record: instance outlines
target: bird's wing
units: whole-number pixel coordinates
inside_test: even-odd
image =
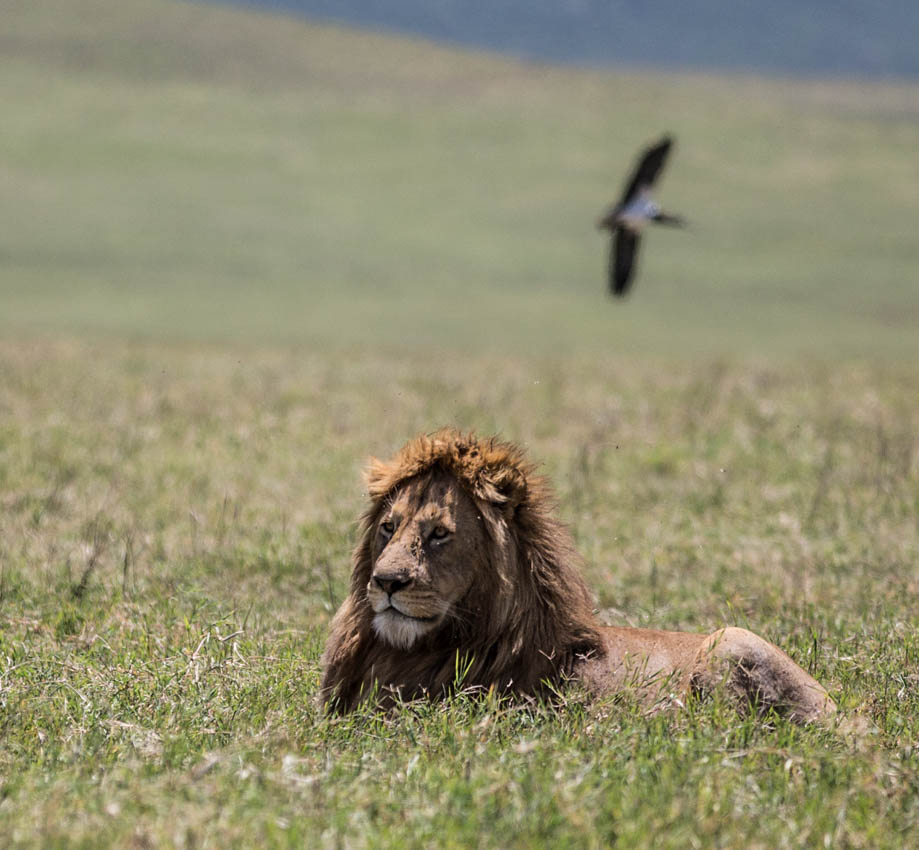
[[[660,142],[644,151],[638,164],[625,189],[620,204],[625,205],[635,197],[642,189],[651,187],[659,175],[665,163],[674,139],[670,136],[664,136]]]
[[[632,281],[639,241],[638,235],[623,227],[618,227],[615,232],[614,238],[611,242],[609,264],[609,284],[612,295],[623,296],[629,291]]]

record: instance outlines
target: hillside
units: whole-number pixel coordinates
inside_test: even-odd
[[[592,351],[878,354],[916,352],[919,294],[914,223],[919,215],[919,87],[565,70],[222,7],[136,0],[55,0],[38,5],[19,0],[6,7],[0,73],[5,131],[0,137],[4,190],[0,196],[0,325],[9,333],[96,333],[173,338],[265,340],[317,344]],[[689,232],[653,232],[645,242],[636,293],[628,304],[611,303],[604,293],[606,242],[594,229],[595,218],[617,192],[640,146],[666,128],[680,141],[661,188],[661,200],[690,219]]]

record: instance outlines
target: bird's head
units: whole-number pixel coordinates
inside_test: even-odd
[[[597,230],[613,230],[616,225],[616,217],[618,212],[618,208],[614,208],[606,213],[597,220],[596,224]]]

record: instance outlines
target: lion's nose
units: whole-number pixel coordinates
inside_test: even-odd
[[[374,581],[386,594],[391,595],[405,588],[411,583],[412,580],[403,575],[382,574],[372,576]]]

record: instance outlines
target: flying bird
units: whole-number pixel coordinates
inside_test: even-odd
[[[636,258],[641,231],[649,221],[674,226],[683,226],[684,222],[681,217],[664,212],[650,196],[650,192],[665,164],[674,141],[671,136],[665,135],[660,141],[643,151],[637,166],[630,178],[621,199],[598,221],[597,228],[611,231],[612,235],[609,258],[609,284],[611,293],[621,297],[628,293],[634,275]]]

